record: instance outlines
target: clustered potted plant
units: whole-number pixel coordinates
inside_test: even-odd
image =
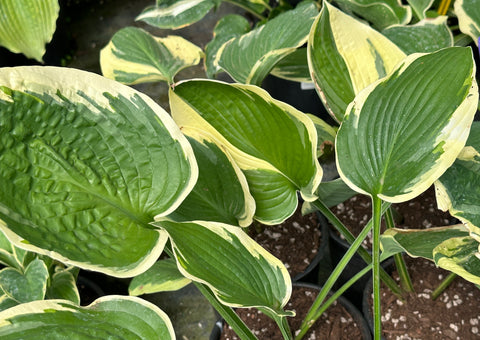
[[[285,4],[272,9],[266,1],[234,1],[260,19],[252,30],[243,17],[227,16],[216,26],[214,39],[204,50],[177,36],[157,38],[133,26],[117,32],[100,56],[104,77],[79,70],[50,67],[21,67],[0,69],[0,226],[11,244],[70,265],[119,277],[137,277],[136,284],[176,287],[193,282],[242,339],[256,339],[231,308],[254,307],[275,320],[284,338],[302,338],[317,318],[356,280],[372,269],[375,340],[381,338],[380,278],[398,293],[395,282],[380,268],[380,260],[402,252],[424,257],[472,282],[480,283],[478,213],[478,126],[471,127],[479,102],[472,48],[456,46],[479,42],[477,0],[455,2],[455,16],[460,30],[454,39],[445,14],[450,6],[442,1],[437,15],[430,10],[433,2],[410,1],[408,6],[386,1],[368,6],[345,0],[336,3],[303,1],[294,8]],[[298,192],[307,206],[320,210],[352,245],[330,275],[294,336],[287,321],[292,312],[284,309],[293,288],[285,266],[242,231],[254,221],[275,225],[289,217],[299,205]],[[103,336],[113,332],[147,339],[175,337],[170,320],[159,308],[137,297],[107,296],[84,308],[64,299],[24,302],[0,312],[0,336],[9,338],[45,335],[60,337],[72,333]],[[439,205],[461,220],[464,224],[421,231],[390,229],[380,238],[380,220],[391,203],[409,201],[435,183]],[[258,86],[269,73],[295,80],[313,82],[324,105],[339,124],[339,130],[276,99]],[[326,206],[323,191],[332,185],[344,186],[372,197],[372,218],[356,240]],[[140,15],[139,20],[166,27],[180,27],[202,18],[218,1],[159,1]],[[119,83],[133,84],[148,81],[168,81],[171,116],[146,95]],[[225,70],[236,83],[208,79],[173,81],[180,69],[198,63],[204,55],[208,77]],[[329,292],[348,261],[358,251],[369,265],[330,296]],[[323,183],[319,157],[333,145],[339,178],[335,183]],[[368,231],[373,230],[372,257],[360,246]],[[170,259],[156,261],[164,251]]]

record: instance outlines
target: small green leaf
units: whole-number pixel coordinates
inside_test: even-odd
[[[255,200],[256,206],[255,218],[267,224],[279,223],[293,214],[297,206],[297,190],[301,193],[304,199],[310,201],[315,199],[314,192],[321,180],[322,172],[316,156],[317,136],[314,124],[306,115],[286,104],[271,98],[267,92],[255,86],[249,85],[233,85],[216,81],[193,80],[180,83],[170,93],[170,105],[173,118],[182,129],[191,128],[211,136],[212,140],[229,153],[246,176],[250,191]]]
[[[411,19],[411,8],[402,4],[402,3],[396,0],[336,0],[340,7],[345,9],[345,11],[351,11],[363,18],[372,23],[374,27],[380,30],[392,25],[401,24],[407,24]]]
[[[139,28],[133,27],[128,27],[122,29],[116,33],[106,47],[103,48],[100,53],[100,62],[103,75],[111,79],[127,84],[134,84],[147,82],[164,81],[172,84],[174,76],[181,70],[187,67],[197,65],[200,61],[203,53],[201,49],[183,38],[179,36],[169,36],[165,38],[158,38]]]
[[[401,48],[407,55],[418,52],[433,52],[442,48],[453,46],[453,35],[447,25],[448,16],[440,16],[433,19],[425,19],[419,22],[414,25],[406,26],[397,25],[389,27],[382,31],[383,34]]]
[[[216,62],[223,69],[237,82],[248,84],[255,84],[259,85],[266,76],[278,61],[305,43],[312,24],[318,12],[315,2],[306,1],[299,4],[294,10],[288,11],[279,15],[265,24],[246,34],[232,39],[222,47],[218,53]]]
[[[212,78],[221,71],[221,68],[215,64],[215,60],[217,57],[217,53],[224,43],[235,37],[240,36],[250,31],[250,24],[246,18],[240,15],[230,14],[220,19],[216,25],[213,32],[214,38],[205,46],[205,61],[206,73],[209,78]]]
[[[460,30],[465,34],[469,35],[474,41],[478,45],[478,40],[480,36],[480,0],[458,0],[454,2],[454,7],[455,13],[458,18]]]
[[[182,288],[190,283],[191,280],[182,275],[178,269],[174,259],[167,259],[163,260],[159,260],[145,272],[133,278],[129,285],[129,295],[138,296],[144,294],[148,294],[167,291],[175,291]]]
[[[135,297],[119,296],[107,296],[97,300],[87,307],[80,307],[69,301],[63,300],[51,300],[37,301],[19,305],[4,311],[0,313],[0,336],[3,340],[26,339],[69,339],[88,340],[93,338],[102,339],[108,339],[112,338],[149,340],[154,339],[175,339],[173,328],[168,316],[156,306],[144,300]]]
[[[424,191],[450,167],[465,144],[478,104],[478,88],[474,78],[475,70],[472,53],[469,48],[451,47],[429,54],[421,55],[415,54],[406,58],[396,71],[359,93],[351,104],[337,135],[336,145],[338,170],[341,177],[352,189],[393,203],[404,202],[417,196]]]
[[[284,265],[254,241],[240,228],[214,222],[180,223],[165,221],[152,223],[158,227],[163,228],[168,232],[176,258],[179,270],[187,277],[195,281],[207,284],[222,303],[234,307],[262,307],[278,315],[287,315],[283,308],[290,297],[291,291],[291,279]]]
[[[116,276],[132,276],[144,271],[157,260],[168,238],[147,225],[158,215],[168,215],[179,205],[193,187],[199,172],[190,145],[168,114],[151,99],[127,86],[94,74],[73,69],[49,67],[19,67],[0,69],[0,85],[4,90],[0,96],[0,217],[4,222],[0,226],[10,240],[25,249],[47,255],[57,260],[87,269],[100,271]]]
[[[145,8],[139,16],[135,19],[138,20],[143,21],[148,24],[159,28],[176,29],[187,26],[200,20],[215,6],[219,4],[220,0],[156,0],[156,5]]]
[[[68,270],[62,270],[57,272],[52,275],[50,284],[47,288],[46,295],[46,299],[62,299],[70,301],[78,305],[80,304],[80,297],[76,283],[76,278]]]
[[[23,273],[13,268],[6,268],[0,271],[0,286],[7,296],[19,303],[23,303],[38,300],[44,299],[46,291],[47,283],[49,276],[48,270],[44,262],[38,259],[36,259],[29,264]]]
[[[0,13],[2,13],[2,17],[0,21],[0,45],[5,47],[15,53],[22,53],[28,57],[36,60],[42,63],[42,57],[45,53],[46,49],[45,45],[51,40],[56,28],[56,22],[60,8],[57,0],[31,0],[27,3],[16,0],[2,0],[0,3]]]

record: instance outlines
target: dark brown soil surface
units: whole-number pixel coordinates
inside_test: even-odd
[[[396,227],[401,228],[422,229],[453,224],[454,220],[448,212],[444,212],[438,209],[436,202],[434,188],[432,187],[417,197],[410,201],[398,204],[391,204],[395,211],[394,218],[396,221]],[[372,211],[371,200],[370,196],[361,195],[357,195],[331,209],[333,213],[344,223],[354,236],[358,235],[371,218]],[[364,241],[364,245],[371,250],[372,237],[370,233]],[[382,227],[382,232],[384,231],[384,227]]]
[[[405,301],[398,300],[387,288],[383,286],[381,292],[382,320],[382,329],[385,339],[392,339],[451,340],[461,340],[480,339],[480,290],[473,284],[459,277],[435,300],[431,300],[431,293],[449,273],[445,270],[438,268],[430,261],[419,258],[405,258],[413,283],[415,292],[405,295]],[[398,281],[398,275],[394,271],[393,275]],[[370,296],[370,306],[372,300]]]
[[[324,313],[303,339],[322,339],[349,340],[353,339],[358,340],[362,339],[362,334],[356,323],[343,306],[337,302]],[[237,309],[237,313],[260,340],[284,340],[275,322],[263,314],[254,309]],[[308,288],[294,286],[291,298],[285,309],[296,311],[296,317],[288,319],[292,332],[298,329],[308,310],[319,292]],[[228,325],[224,325],[224,330],[220,339],[225,340],[238,340],[239,338],[231,329]]]
[[[321,233],[317,215],[313,214],[302,216],[299,207],[295,213],[283,223],[278,225],[268,226],[260,224],[253,224],[249,229],[248,234],[257,242],[269,252],[282,261],[289,272],[292,278],[305,271],[318,252],[322,236]]]

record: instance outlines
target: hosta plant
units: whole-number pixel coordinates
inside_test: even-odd
[[[225,17],[217,26],[214,39],[203,52],[181,37],[154,37],[142,29],[128,28],[119,31],[101,53],[102,70],[107,78],[78,70],[49,67],[4,68],[0,70],[0,208],[1,229],[15,246],[70,265],[119,277],[133,277],[131,295],[171,289],[193,282],[244,340],[256,337],[238,318],[231,307],[256,307],[276,321],[285,339],[294,338],[286,319],[293,314],[284,308],[291,294],[291,280],[284,265],[252,240],[242,229],[256,220],[266,224],[279,224],[293,213],[299,203],[298,192],[304,201],[321,210],[352,244],[317,298],[296,337],[300,339],[324,310],[358,277],[373,268],[375,311],[375,338],[380,338],[379,277],[395,289],[395,283],[379,269],[379,259],[403,251],[435,260],[437,264],[479,284],[478,233],[474,212],[464,208],[475,206],[475,176],[478,146],[473,136],[466,142],[479,101],[472,48],[455,46],[444,17],[426,19],[430,4],[361,6],[351,1],[336,2],[343,11],[328,3],[304,2],[289,10],[287,6],[274,9],[262,1],[235,1],[262,18],[252,30],[240,17]],[[138,298],[111,296],[83,308],[66,299],[26,302],[1,312],[0,334],[6,338],[27,337],[38,331],[56,330],[57,338],[76,331],[71,325],[82,327],[84,336],[116,330],[147,339],[175,337],[169,319],[162,311]],[[352,190],[372,196],[374,218],[355,240],[319,199],[322,188],[322,168],[317,158],[325,145],[334,141],[337,168],[341,179]],[[443,205],[468,225],[421,233],[390,231],[383,238],[384,253],[380,254],[380,219],[390,203],[407,201],[418,195],[435,182]],[[301,81],[313,81],[323,102],[339,125],[338,130],[274,98],[258,86],[268,72]],[[159,1],[138,17],[145,22],[179,27],[198,19],[218,1]],[[370,265],[325,302],[324,300],[349,258],[357,251],[370,228],[374,235],[373,259],[360,250]],[[133,84],[145,81],[168,81],[171,116],[147,96],[120,83]],[[209,76],[225,70],[235,81],[234,85],[207,78],[174,82],[180,69],[199,62],[204,55]],[[463,189],[456,171],[472,171],[472,180],[462,184],[472,186],[471,202],[452,193]],[[476,24],[475,11],[456,11],[459,21]],[[408,40],[419,29],[422,39]],[[344,11],[363,16],[362,22]],[[455,5],[465,9],[472,0]],[[156,261],[164,251],[169,258]],[[421,47],[405,48],[422,41]]]

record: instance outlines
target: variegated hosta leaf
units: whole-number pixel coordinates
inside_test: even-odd
[[[244,34],[250,31],[250,24],[246,18],[240,15],[230,14],[220,19],[216,25],[213,32],[214,38],[205,46],[205,63],[206,73],[209,78],[212,78],[221,71],[220,67],[214,63],[217,56],[217,53],[224,43],[231,39]]]
[[[22,53],[28,57],[36,60],[42,63],[42,57],[46,50],[45,46],[52,38],[56,28],[56,22],[60,8],[57,0],[31,0],[26,2],[15,0],[2,0],[0,3],[0,12],[2,15],[0,22],[0,45],[5,47],[15,53]]]
[[[416,257],[422,257],[433,261],[433,252],[436,247],[443,242],[452,238],[464,237],[468,236],[468,231],[462,224],[424,229],[401,229],[393,228],[385,231],[380,237],[382,252],[391,256],[397,253],[406,252],[409,256]]]
[[[125,339],[141,339],[145,340],[158,339],[175,339],[173,327],[167,315],[155,305],[136,297],[118,296],[106,296],[98,299],[86,307],[81,307],[67,300],[52,300],[36,301],[16,306],[0,313],[0,339],[69,339],[88,340],[93,338],[102,339],[112,338]]]
[[[283,13],[254,30],[244,35],[233,39],[228,42],[218,51],[216,62],[223,69],[237,82],[249,84],[261,84],[262,81],[278,61],[305,43],[312,23],[318,13],[316,4],[310,1],[306,1],[298,5],[295,9]]]
[[[311,30],[308,43],[308,62],[317,91],[320,97],[332,116],[341,123],[347,107],[354,98],[356,94],[367,86],[390,73],[393,69],[406,55],[394,43],[378,32],[367,25],[342,12],[325,1],[324,5]]]
[[[377,29],[381,30],[389,26],[399,24],[407,24],[411,19],[412,14],[409,6],[402,5],[401,1],[395,0],[337,0],[338,5],[347,11],[351,11],[370,22]]]
[[[219,5],[221,0],[156,0],[156,5],[147,7],[142,12],[136,19],[156,27],[170,29],[168,28],[177,29],[195,23],[201,19],[215,6]]]
[[[450,47],[427,55],[414,54],[406,58],[400,67],[389,76],[373,84],[358,94],[349,108],[337,135],[336,143],[337,167],[342,178],[352,189],[393,203],[406,201],[419,195],[426,189],[451,166],[465,144],[478,104],[478,90],[475,78],[475,67],[471,48]]]
[[[459,275],[468,280],[478,284],[480,283],[480,259],[475,256],[477,251],[478,243],[472,238],[468,236],[468,229],[461,224],[457,225],[419,230],[389,229],[380,237],[383,253],[381,254],[390,256],[394,254],[404,252],[413,257],[422,257],[433,261],[436,265]]]
[[[307,48],[299,48],[286,56],[278,62],[272,70],[271,74],[277,77],[293,81],[304,82],[312,82],[308,66],[307,57]]]
[[[278,315],[288,315],[283,309],[291,294],[291,279],[284,265],[276,258],[249,237],[242,229],[227,225],[213,222],[179,223],[164,221],[160,221],[152,224],[166,230],[170,238],[179,269],[185,276],[195,281],[206,284],[223,304],[234,307],[259,307],[269,310]]]
[[[4,222],[0,226],[10,240],[16,245],[83,268],[101,271],[116,276],[132,276],[145,270],[154,263],[168,238],[147,225],[158,215],[168,215],[178,206],[194,185],[198,172],[192,149],[169,115],[150,98],[128,87],[94,74],[73,69],[49,67],[3,68],[0,72],[0,83],[3,91],[0,95],[0,216]]]
[[[474,41],[478,45],[478,40],[480,36],[480,0],[457,0],[454,4],[455,13],[458,18],[460,30],[465,34],[469,35]]]
[[[203,53],[200,48],[179,36],[169,36],[165,38],[158,38],[139,28],[133,27],[128,27],[122,29],[116,33],[108,44],[100,51],[100,62],[103,75],[110,78],[126,84],[134,84],[147,82],[164,81],[172,84],[174,76],[181,70],[187,67],[197,65],[200,61]]]
[[[406,55],[418,52],[433,52],[442,48],[453,46],[453,35],[447,24],[448,16],[440,16],[433,19],[426,19],[419,22],[414,25],[408,26],[402,26],[398,25],[392,26],[382,31],[383,34],[392,41],[406,53]]]
[[[314,192],[321,180],[322,171],[316,157],[317,135],[313,123],[306,115],[287,105],[270,97],[266,91],[251,85],[233,85],[216,81],[193,80],[180,83],[170,93],[170,105],[173,118],[182,129],[186,127],[201,130],[210,135],[220,147],[228,152],[243,171],[247,179],[250,190],[256,202],[255,218],[265,223],[274,224],[279,223],[295,212],[297,204],[297,189],[305,199],[310,201],[315,199]]]
[[[413,14],[418,20],[422,20],[426,18],[426,12],[431,6],[434,2],[434,0],[407,0],[407,2],[410,6],[412,8]]]
[[[246,227],[252,223],[255,210],[255,201],[249,191],[247,180],[241,170],[231,157],[223,152],[221,148],[206,138],[205,134],[197,130],[186,127],[181,130],[187,137],[193,148],[199,169],[199,176],[194,188],[176,210],[166,218],[179,222],[183,222],[199,220],[220,222],[237,226]]]
[[[465,147],[462,151],[453,165],[435,182],[437,201],[440,209],[446,211],[448,210],[451,215],[456,217],[464,223],[470,231],[470,236],[480,243],[480,152],[480,123],[474,121],[470,135]]]
[[[459,237],[450,239],[444,242],[434,249],[434,262],[440,267],[448,270],[476,284],[480,284],[480,253],[478,250],[478,241],[470,237]]]
[[[23,272],[13,268],[5,268],[0,271],[0,289],[10,298],[19,303],[23,303],[38,300],[44,299],[46,293],[47,283],[49,276],[48,269],[43,261],[39,259],[36,259],[27,266]]]
[[[76,304],[80,304],[80,297],[76,283],[76,279],[72,273],[67,270],[63,270],[54,273],[51,277],[49,285],[47,288],[45,299],[59,299],[68,300]]]
[[[145,272],[133,278],[129,285],[129,295],[138,296],[143,294],[147,294],[168,291],[175,291],[184,287],[189,284],[191,280],[182,275],[178,269],[174,259],[165,259],[157,261],[157,262]]]

